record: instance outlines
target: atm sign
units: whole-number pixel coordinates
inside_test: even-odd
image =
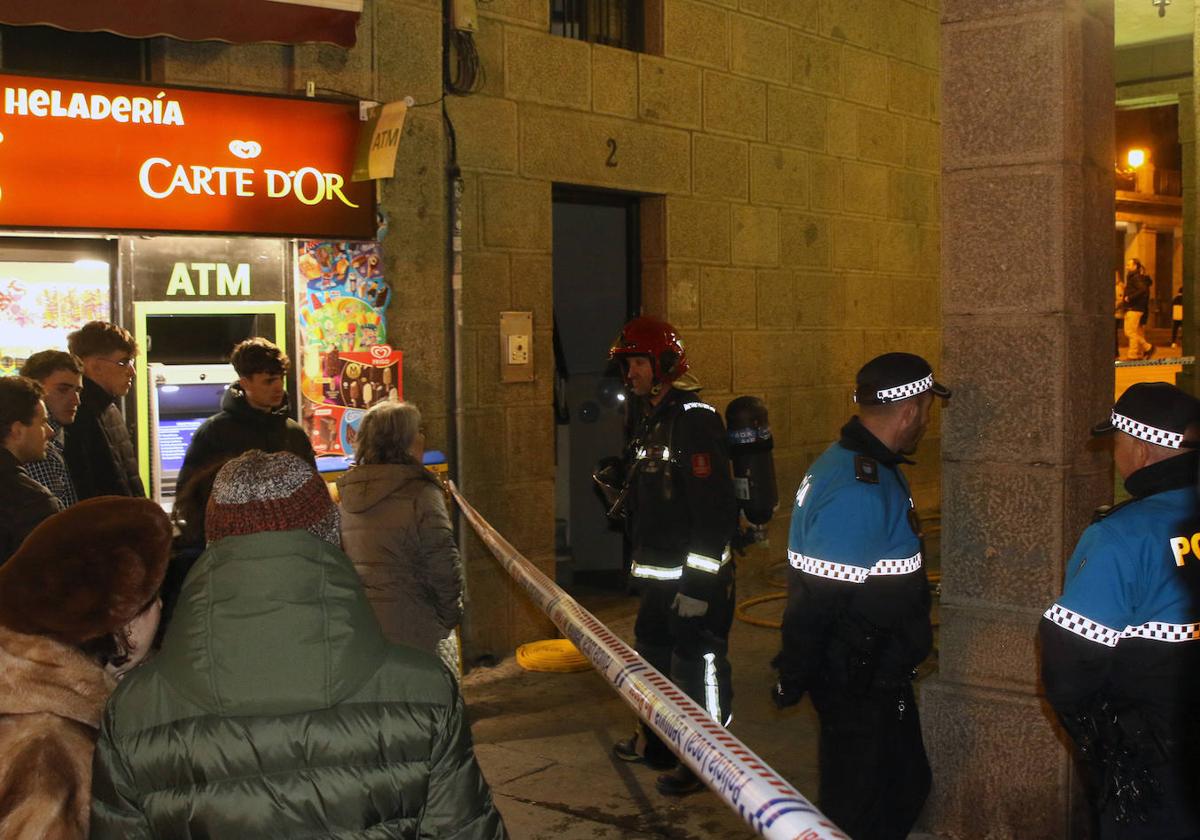
[[[174,264],[166,292],[168,298],[180,295],[207,297],[214,291],[217,296],[251,296],[251,276],[249,263],[240,263],[234,266],[224,263],[190,263],[178,262]],[[215,276],[215,284],[209,281]]]
[[[207,232],[360,239],[375,238],[374,184],[350,182],[359,125],[357,105],[168,88],[80,82],[0,75],[0,227]]]

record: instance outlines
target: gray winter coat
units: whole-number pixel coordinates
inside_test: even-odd
[[[337,481],[341,501],[343,547],[361,577],[368,597],[388,641],[436,653],[436,645],[460,622],[462,615],[462,572],[441,485],[429,471],[418,465],[358,465]]]

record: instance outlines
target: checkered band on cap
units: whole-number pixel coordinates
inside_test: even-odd
[[[1156,445],[1177,449],[1181,448],[1183,434],[1165,430],[1137,421],[1113,410],[1111,417],[1113,427],[1132,436]]]
[[[934,380],[932,373],[922,379],[899,386],[877,391],[876,396],[880,401],[886,402],[907,399],[929,390],[933,387]]]

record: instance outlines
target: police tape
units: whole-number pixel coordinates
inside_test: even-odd
[[[1129,360],[1123,360],[1119,359],[1114,362],[1114,367],[1122,368],[1126,367],[1194,365],[1195,361],[1195,356],[1182,356],[1180,357],[1173,357],[1153,359]]]
[[[609,682],[640,717],[667,743],[681,760],[759,834],[771,840],[850,840],[799,792],[659,672],[524,557],[467,502],[453,482],[447,484],[469,524],[512,578]]]

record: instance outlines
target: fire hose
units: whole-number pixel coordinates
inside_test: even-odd
[[[502,567],[642,719],[701,780],[760,835],[771,840],[850,840],[847,836],[791,785],[731,733],[707,715],[702,707],[686,695],[522,555],[485,520],[450,481],[449,489],[465,518]]]

